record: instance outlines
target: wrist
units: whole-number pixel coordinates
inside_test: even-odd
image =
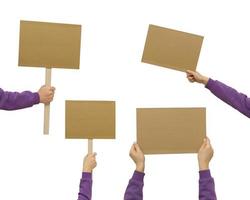
[[[92,173],[92,169],[91,169],[87,167],[83,167],[83,168],[82,172],[91,173]]]
[[[41,96],[40,92],[37,92],[39,99],[39,103],[42,103]]]
[[[209,164],[207,163],[199,163],[199,170],[201,171],[210,169],[209,168]]]
[[[145,168],[145,166],[144,162],[140,163],[137,163],[136,166],[136,171],[140,172],[144,172]]]
[[[203,84],[206,85],[207,85],[209,78],[208,77],[204,77],[202,81]]]

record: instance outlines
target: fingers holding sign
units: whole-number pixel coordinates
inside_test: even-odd
[[[210,142],[209,138],[205,138],[202,145],[201,146],[198,153],[198,158],[199,166],[200,170],[205,170],[209,169],[209,164],[213,156],[214,152],[214,151]]]
[[[130,152],[129,154],[133,161],[135,162],[136,166],[136,171],[143,172],[144,172],[145,164],[145,158],[144,154],[137,143],[134,143],[131,147]]]
[[[96,157],[97,154],[95,153],[90,153],[86,155],[84,159],[83,166],[83,172],[93,173],[92,172],[92,170],[97,166]]]
[[[209,78],[205,76],[204,76],[198,72],[194,71],[188,70],[186,71],[187,77],[187,78],[190,82],[194,83],[193,82],[201,83],[205,85],[208,83]]]
[[[40,103],[48,104],[53,101],[54,96],[55,92],[55,87],[47,86],[42,86],[39,90],[38,92],[40,100]]]

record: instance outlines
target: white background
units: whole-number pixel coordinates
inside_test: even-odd
[[[80,100],[116,100],[116,140],[94,140],[94,149],[97,153],[98,165],[94,172],[93,200],[118,200],[123,198],[125,189],[135,167],[128,154],[131,145],[136,139],[136,107],[207,107],[207,132],[216,151],[211,166],[211,172],[215,179],[218,198],[224,200],[249,199],[250,160],[249,155],[250,126],[249,119],[219,100],[201,85],[188,83],[184,73],[146,64],[140,62],[149,23],[193,33],[205,36],[197,70],[202,73],[231,85],[244,93],[249,94],[249,71],[250,62],[249,58],[250,34],[249,24],[250,14],[247,1],[212,0],[204,2],[199,0],[149,1],[123,0],[56,1],[48,0],[39,1],[17,0],[7,0],[0,4],[0,87],[8,91],[21,91],[26,90],[37,91],[44,82],[45,69],[18,67],[19,19],[78,24],[82,24],[82,42],[80,71],[52,69],[52,84],[57,87],[55,99],[51,106],[51,124],[49,136],[43,136],[43,104],[28,109],[10,112],[0,110],[0,200],[20,199],[55,200],[77,199],[83,158],[87,151],[87,140],[65,140],[64,112],[65,100],[73,99]],[[168,199],[175,200],[186,200],[198,199],[198,168],[196,154],[187,155],[162,155],[146,156],[146,171],[144,193],[144,200]]]

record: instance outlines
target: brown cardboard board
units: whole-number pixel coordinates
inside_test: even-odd
[[[81,25],[66,24],[52,23],[43,22],[27,21],[20,21],[19,56],[18,66],[39,67],[52,68],[60,68],[79,69],[80,57],[81,35]]]
[[[175,30],[161,27],[153,25],[149,25],[149,27],[145,45],[143,54],[142,58],[142,62],[148,63],[181,71],[191,70],[195,71],[197,65],[200,52],[203,40],[203,36],[196,35]]]
[[[66,108],[65,123],[66,127],[65,130],[67,139],[111,139],[115,138],[115,101],[66,101]]]
[[[182,153],[197,153],[203,141],[206,136],[206,119],[205,108],[137,108],[137,141],[140,146],[145,154],[159,154]]]

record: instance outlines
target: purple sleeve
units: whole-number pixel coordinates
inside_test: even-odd
[[[216,81],[210,78],[206,86],[213,94],[223,101],[231,106],[236,109],[243,114],[248,117],[250,117],[250,98],[249,98],[244,94],[240,93],[236,90],[218,81]]]
[[[145,174],[141,172],[135,171],[132,177],[129,181],[129,183],[126,189],[124,197],[124,200],[142,200],[143,198],[143,188],[144,184],[143,182],[144,176]]]
[[[38,104],[40,100],[39,95],[37,92],[33,93],[29,91],[25,91],[20,93],[16,92],[11,92],[3,91],[0,87],[0,109],[7,110],[16,110],[33,106],[34,104]]]
[[[199,200],[215,200],[217,199],[215,191],[215,187],[214,180],[211,176],[210,170],[199,171],[200,178],[199,181]]]
[[[82,176],[80,183],[80,187],[78,195],[78,200],[91,200],[92,192],[92,173],[88,173],[84,172],[83,171]]]

